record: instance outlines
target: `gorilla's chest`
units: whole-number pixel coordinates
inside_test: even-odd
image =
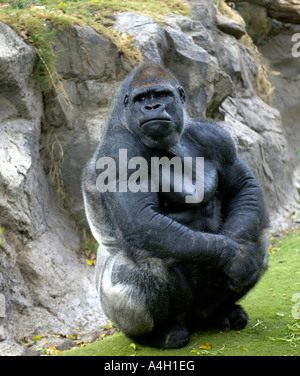
[[[157,153],[154,157],[161,162],[161,167],[159,179],[159,189],[158,196],[161,212],[176,221],[196,230],[212,232],[216,233],[219,231],[221,216],[221,203],[218,197],[217,191],[218,185],[218,171],[215,162],[209,158],[206,149],[193,140],[188,140],[188,143],[183,141],[171,150],[171,154],[165,153]]]
[[[204,163],[200,181],[195,190],[202,190],[201,201],[196,203],[187,203],[186,201],[187,197],[191,197],[191,193],[185,190],[186,186],[196,185],[195,178],[196,171],[193,171],[194,176],[191,181],[185,184],[184,180],[191,178],[183,173],[181,177],[177,176],[177,178],[183,180],[183,190],[177,193],[175,189],[176,185],[171,178],[171,188],[169,192],[163,192],[160,186],[161,190],[158,194],[161,211],[166,215],[176,221],[195,230],[216,233],[219,231],[221,218],[221,203],[217,196],[217,187],[218,183],[217,170],[213,162],[204,159]],[[196,162],[194,168],[197,168]],[[202,188],[198,187],[202,184]],[[173,177],[176,177],[174,173]]]
[[[213,162],[202,157],[190,155],[184,156],[174,156],[171,158],[160,159],[161,163],[159,181],[159,198],[161,205],[171,211],[184,210],[189,210],[202,208],[206,208],[216,194],[218,182],[217,168]]]
[[[198,156],[204,155],[198,150],[193,151],[192,145],[188,148],[181,145],[180,153],[173,154],[168,156],[164,155],[165,159],[160,156],[160,160],[165,162],[165,169],[161,168],[161,173],[159,181],[159,190],[158,195],[161,212],[176,221],[195,230],[209,232],[218,233],[220,227],[221,215],[221,203],[217,196],[218,178],[217,168],[214,162],[207,158]]]

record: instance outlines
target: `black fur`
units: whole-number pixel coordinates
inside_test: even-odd
[[[185,94],[175,77],[154,62],[142,65],[126,78],[118,91],[99,146],[94,156],[87,165],[83,175],[83,191],[87,217],[92,231],[99,244],[96,271],[96,283],[103,308],[109,318],[115,322],[126,335],[140,342],[163,348],[184,346],[188,341],[188,330],[192,326],[216,326],[225,330],[243,328],[247,322],[247,314],[234,303],[253,287],[267,266],[267,244],[265,232],[268,222],[263,192],[252,172],[237,154],[232,140],[226,131],[217,125],[206,120],[192,121],[185,112]],[[191,204],[185,203],[183,193],[171,192],[100,192],[96,186],[97,178],[102,170],[96,168],[98,160],[103,157],[112,157],[119,166],[119,149],[126,149],[128,160],[134,157],[143,157],[150,165],[152,157],[204,157],[204,195],[201,203]],[[117,186],[120,179],[117,170],[116,182]],[[128,169],[128,178],[135,172]]]

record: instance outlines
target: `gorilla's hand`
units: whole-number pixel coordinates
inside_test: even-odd
[[[250,242],[243,242],[239,241],[239,250],[233,258],[224,266],[224,271],[228,278],[228,284],[230,288],[234,291],[238,293],[246,291],[255,285],[259,278],[260,272],[257,262],[255,258],[255,254],[257,249],[257,244]]]

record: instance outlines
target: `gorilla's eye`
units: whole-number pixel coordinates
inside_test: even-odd
[[[157,95],[157,97],[161,99],[162,98],[164,98],[172,96],[172,93],[168,91],[161,91],[163,92],[159,92]]]
[[[134,102],[145,102],[147,100],[147,96],[143,94],[139,94],[141,95],[137,95],[134,99]]]

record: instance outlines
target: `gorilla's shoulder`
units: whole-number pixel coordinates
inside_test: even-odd
[[[237,156],[236,149],[234,142],[228,132],[219,125],[213,122],[206,119],[199,120],[193,120],[189,125],[187,131],[200,145],[206,156],[212,159],[217,161],[222,164],[232,164],[235,160]]]
[[[125,128],[119,129],[114,133],[106,133],[99,144],[94,156],[95,159],[106,157],[111,157],[118,162],[120,150],[126,150],[126,153],[129,159],[137,156],[139,157],[143,157],[149,154],[149,149],[134,135]]]

